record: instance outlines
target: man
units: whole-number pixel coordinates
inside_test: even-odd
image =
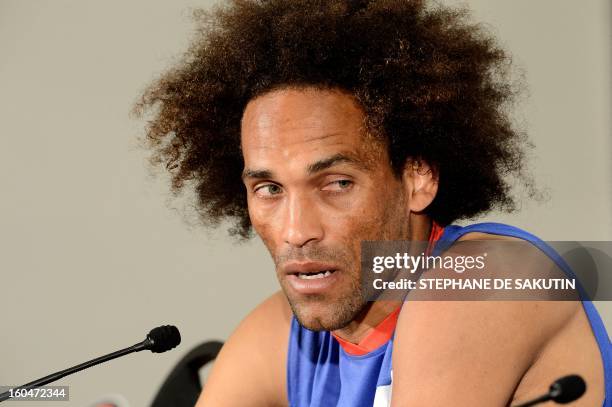
[[[203,17],[203,28],[184,62],[152,85],[139,107],[157,109],[148,131],[154,162],[165,163],[171,171],[175,190],[194,184],[203,220],[213,223],[226,217],[236,220],[234,233],[247,238],[253,228],[273,256],[281,290],[251,312],[226,342],[206,383],[198,406],[250,406],[287,405],[502,406],[520,403],[541,395],[557,377],[578,372],[589,386],[575,406],[601,406],[610,388],[603,371],[610,372],[609,340],[590,302],[496,301],[367,301],[361,283],[361,243],[365,241],[429,241],[432,250],[441,237],[449,241],[537,239],[511,226],[484,224],[461,228],[449,224],[458,219],[471,217],[495,207],[511,209],[507,174],[526,180],[523,170],[524,140],[511,124],[503,109],[515,93],[505,76],[508,58],[491,37],[467,21],[463,12],[407,0],[365,1],[236,1]]]

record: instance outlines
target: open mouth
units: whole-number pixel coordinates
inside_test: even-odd
[[[313,273],[297,273],[297,277],[300,279],[307,280],[319,279],[327,277],[331,275],[336,271],[334,270],[324,270],[319,272]]]
[[[340,271],[336,265],[328,263],[311,262],[305,263],[293,263],[286,266],[284,271],[289,285],[293,291],[302,295],[319,294],[327,293],[339,284],[339,277]]]

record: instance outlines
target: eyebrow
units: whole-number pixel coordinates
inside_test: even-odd
[[[353,165],[363,170],[370,170],[362,161],[355,158],[350,155],[339,153],[317,161],[307,166],[307,172],[309,176],[332,167],[339,164],[345,163]],[[261,179],[266,179],[273,178],[273,171],[266,169],[251,169],[245,168],[242,174],[242,179],[250,178]]]
[[[269,170],[263,169],[254,169],[256,170],[250,169],[245,169],[242,174],[242,179],[250,178],[259,179],[266,179],[271,178],[273,177],[273,173]]]
[[[310,164],[307,168],[307,173],[310,175],[327,169],[339,164],[344,163],[350,164],[362,169],[367,170],[368,168],[360,161],[349,155],[339,153],[329,157],[319,160],[314,163]]]

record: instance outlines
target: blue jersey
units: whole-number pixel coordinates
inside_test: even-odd
[[[291,323],[287,367],[287,386],[289,405],[298,407],[311,406],[381,407],[390,405],[392,377],[392,364],[393,336],[381,346],[371,352],[360,355],[348,354],[329,331],[314,332],[302,327],[294,317]],[[482,223],[463,227],[452,225],[446,227],[432,254],[438,254],[463,235],[470,232],[479,232],[516,237],[530,242],[544,252],[566,272],[571,273],[558,253],[540,239],[527,232],[512,226],[496,223]],[[604,407],[612,407],[612,347],[607,333],[600,317],[591,301],[584,300],[582,303],[600,350],[604,367],[605,395]]]

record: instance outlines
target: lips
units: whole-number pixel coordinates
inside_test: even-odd
[[[282,268],[283,272],[287,275],[304,274],[313,274],[329,270],[336,270],[339,268],[335,265],[330,263],[318,262],[312,262],[308,261],[304,262],[294,262],[296,261],[285,264]]]
[[[325,270],[317,273],[300,273],[298,274],[298,278],[302,279],[306,279],[308,280],[313,279],[324,278],[330,276],[333,271],[329,270]]]
[[[335,264],[316,262],[292,262],[285,265],[282,270],[288,282],[293,290],[300,294],[320,294],[331,290],[337,281],[339,272],[338,268]]]

